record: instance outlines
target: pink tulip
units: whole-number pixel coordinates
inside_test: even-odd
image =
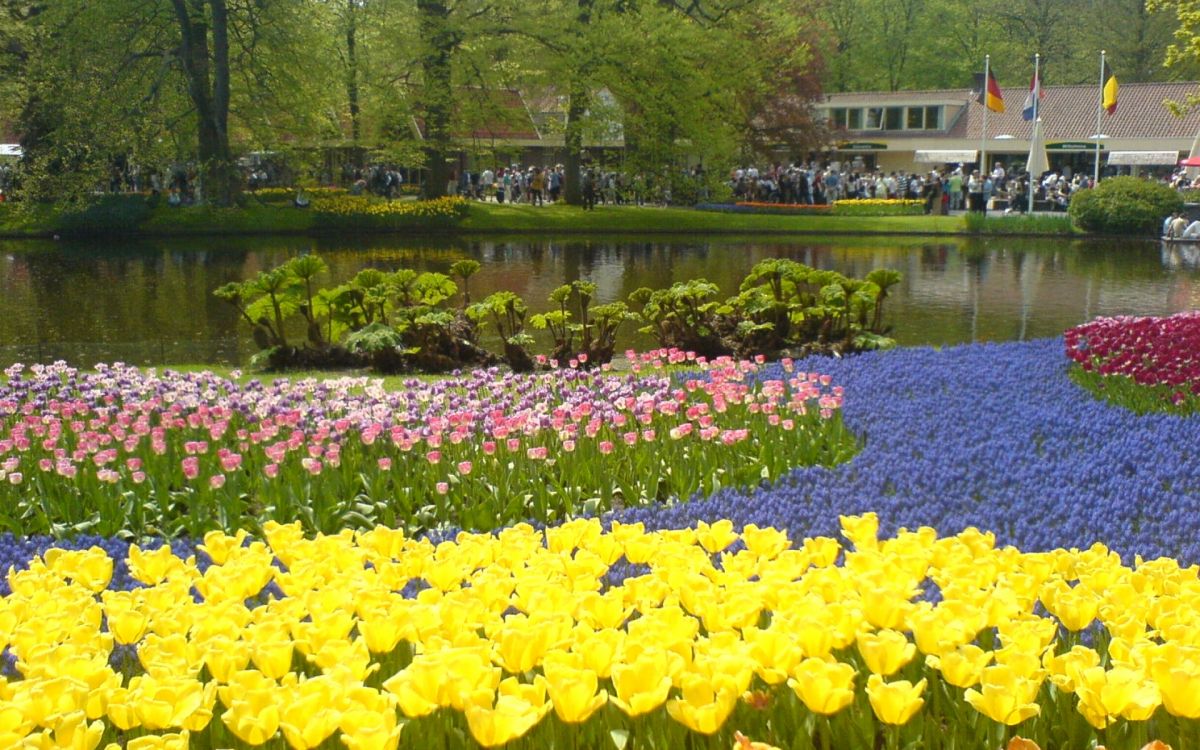
[[[392,468],[392,459],[387,457],[380,457],[377,462],[378,468],[382,471],[390,471]]]
[[[472,463],[469,461],[462,461],[457,464],[457,467],[459,474],[465,476],[470,474],[472,470]]]
[[[436,485],[436,490],[438,494],[443,495],[448,494],[449,490],[449,484],[446,482],[437,482]]]
[[[279,471],[279,467],[277,463],[270,463],[265,465],[263,470],[265,475],[269,478],[274,478],[278,476]]]
[[[209,480],[209,486],[213,489],[220,489],[226,484],[226,477],[222,474],[218,474],[210,477]]]
[[[431,450],[426,453],[426,458],[428,462],[432,465],[437,465],[440,461],[442,455],[440,451],[435,450]]]
[[[182,460],[181,465],[184,476],[189,480],[193,480],[199,475],[199,459],[194,457],[189,457]]]
[[[598,450],[603,454],[607,455],[612,453],[614,446],[611,441],[604,440],[599,442],[598,446]]]

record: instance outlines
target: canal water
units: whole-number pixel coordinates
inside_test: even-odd
[[[1200,307],[1200,258],[1193,248],[1165,248],[1157,242],[994,238],[937,239],[904,237],[835,238],[675,237],[525,237],[422,239],[395,236],[362,238],[190,238],[115,242],[17,241],[0,243],[0,363],[64,360],[84,366],[111,360],[138,364],[203,363],[244,364],[255,351],[248,332],[228,303],[212,296],[215,288],[271,268],[300,253],[319,253],[329,264],[328,286],[347,279],[365,267],[446,271],[455,260],[474,257],[483,267],[470,283],[474,300],[501,288],[521,294],[534,311],[547,309],[546,296],[557,286],[581,278],[598,284],[597,303],[624,299],[639,287],[661,288],[679,280],[706,277],[732,296],[745,273],[759,260],[781,257],[859,277],[880,266],[899,270],[904,277],[887,306],[887,321],[903,345],[1019,340],[1055,336],[1064,329],[1102,315],[1160,315]],[[625,331],[620,346],[654,346],[631,325]]]

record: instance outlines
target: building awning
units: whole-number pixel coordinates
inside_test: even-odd
[[[1153,165],[1174,166],[1179,162],[1179,151],[1114,151],[1109,154],[1107,162],[1110,165]]]
[[[916,150],[913,162],[920,163],[972,163],[978,159],[978,150]]]

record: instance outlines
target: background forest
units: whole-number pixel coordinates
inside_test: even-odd
[[[500,92],[519,90],[544,136],[563,138],[567,160],[569,200],[576,189],[581,146],[621,133],[627,166],[654,171],[688,156],[716,168],[782,143],[797,152],[821,146],[825,133],[808,106],[824,92],[967,87],[988,53],[1002,86],[1026,86],[1035,52],[1041,53],[1047,85],[1094,81],[1101,47],[1122,82],[1198,78],[1191,41],[1197,0],[817,0],[195,0],[0,0],[0,124],[25,147],[23,189],[32,197],[57,199],[101,184],[117,164],[198,164],[210,201],[227,203],[238,190],[237,156],[252,152],[286,152],[302,162],[337,147],[392,163],[428,167],[431,196],[444,189],[457,134],[514,116]],[[484,157],[488,143],[472,145]]]

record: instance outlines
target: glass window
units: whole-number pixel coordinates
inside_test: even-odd
[[[853,108],[848,110],[848,129],[853,130],[859,130],[863,129],[863,111],[859,108]]]
[[[845,128],[846,124],[846,114],[847,112],[845,108],[834,108],[830,110],[830,120],[833,127],[840,128]]]
[[[879,107],[866,108],[866,122],[865,129],[880,129],[883,124],[883,109]]]
[[[924,107],[909,107],[907,111],[906,128],[912,130],[917,130],[924,129]]]
[[[884,130],[903,130],[904,118],[905,107],[887,107],[885,113]]]
[[[943,106],[927,106],[925,109],[925,129],[930,130],[938,130],[942,129],[941,118]]]

